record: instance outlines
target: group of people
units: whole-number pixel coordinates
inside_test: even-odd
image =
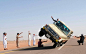
[[[4,50],[8,50],[7,47],[7,43],[8,45],[7,40],[7,36],[6,38],[7,33],[4,32],[3,35],[3,40]],[[21,33],[17,33],[16,38],[16,47],[19,48],[19,38],[23,38],[23,36],[20,37],[19,35],[23,33],[22,31]],[[30,31],[28,31],[28,46],[31,46],[31,41],[32,39]],[[38,47],[43,47],[42,43],[44,42],[48,42],[46,41],[41,41],[41,39],[39,39],[38,43]],[[35,36],[38,36],[34,34],[33,35],[33,46],[35,46],[36,42]],[[59,21],[59,19],[57,19],[57,21],[55,20],[53,18],[52,15],[51,17],[53,20],[54,21],[56,22]]]
[[[32,39],[30,31],[28,31],[29,35],[28,33],[28,46],[31,46],[31,37]],[[38,47],[43,47],[43,43],[42,45],[43,42],[47,42],[47,39],[46,41],[42,41],[42,39],[39,39],[38,43]],[[33,35],[33,45],[34,47],[36,43],[35,36],[38,36],[34,34]]]
[[[36,40],[35,36],[39,36],[34,34],[33,35],[32,37],[30,31],[28,31],[28,46],[31,46],[31,41],[33,37],[33,46],[37,45],[36,44]],[[7,36],[6,38],[7,33],[4,32],[3,35],[3,40],[4,50],[8,50],[7,47],[7,43],[8,45],[7,40]],[[19,38],[23,38],[23,36],[20,37],[19,35],[23,33],[22,31],[21,33],[17,33],[16,38],[16,47],[19,48]],[[41,41],[41,39],[39,39],[38,43],[38,47],[43,47],[42,43],[44,42],[48,42],[46,41]]]
[[[7,43],[8,45],[7,40],[7,35],[6,37],[7,33],[4,32],[3,35],[3,40],[4,50],[8,50],[7,47]],[[16,47],[19,48],[19,38],[22,38],[23,36],[20,37],[18,36],[24,32],[20,32],[22,33],[17,33],[16,38]]]
[[[28,31],[28,46],[31,46],[31,41],[32,39],[30,31]],[[33,35],[33,45],[34,47],[36,43],[36,39],[35,36],[39,36],[34,34]]]
[[[4,50],[7,50],[7,37],[5,36],[8,34],[4,32],[3,35],[3,40]],[[20,37],[19,35],[23,33],[22,31],[21,33],[17,33],[16,38],[16,47],[19,48],[19,38],[23,38],[23,36]],[[31,41],[32,39],[30,31],[28,31],[28,46],[31,46]],[[43,47],[42,43],[44,42],[48,42],[46,41],[41,41],[41,39],[39,39],[38,43],[38,47]],[[38,36],[34,34],[33,35],[33,46],[35,46],[36,42],[35,36]],[[54,20],[52,16],[51,17],[53,20],[54,21],[56,22],[60,20],[59,19],[55,20]]]
[[[6,38],[7,33],[3,33],[3,40],[4,50],[7,50],[7,36]],[[23,33],[22,31],[21,33],[17,33],[16,38],[16,47],[19,48],[19,38],[22,38],[23,36],[20,37],[19,35]],[[79,46],[81,42],[82,44],[83,45],[85,37],[84,37],[82,33],[80,37],[77,37],[81,39],[77,41],[79,44]],[[28,31],[28,46],[31,46],[31,41],[32,39],[30,31]],[[39,39],[38,43],[38,47],[43,47],[42,43],[44,42],[48,42],[46,41],[42,41],[42,39]],[[35,36],[38,36],[34,34],[33,35],[33,46],[35,46],[36,42],[36,40]],[[59,20],[60,19],[54,20],[52,16],[51,17],[54,22],[58,22]]]

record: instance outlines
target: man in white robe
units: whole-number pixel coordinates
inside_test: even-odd
[[[6,38],[7,33],[3,33],[3,40],[4,50],[8,50],[7,47],[7,36]]]
[[[28,30],[28,46],[31,46],[31,34]]]
[[[37,45],[36,44],[36,36],[38,35],[33,34],[33,46]]]

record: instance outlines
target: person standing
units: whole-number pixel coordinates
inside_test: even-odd
[[[19,38],[22,38],[24,36],[19,37],[19,35],[23,33],[22,31],[20,34],[18,32],[16,38],[16,43],[18,49],[19,47]]]
[[[33,46],[35,46],[36,42],[36,38],[34,38],[38,35],[33,34]]]
[[[31,34],[29,30],[28,33],[28,46],[31,46]]]
[[[7,36],[6,38],[7,33],[3,33],[3,40],[4,50],[8,50],[7,47]]]

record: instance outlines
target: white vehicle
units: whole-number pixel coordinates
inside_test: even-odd
[[[66,24],[60,21],[57,22],[55,22],[52,24],[46,25],[42,28],[41,29],[39,33],[39,36],[42,37],[44,35],[48,38],[53,42],[54,42],[53,48],[54,46],[54,48],[58,46],[58,47],[61,46],[63,46],[61,45],[66,43],[69,38],[70,40],[71,34],[72,36],[73,32],[67,25],[64,25]]]

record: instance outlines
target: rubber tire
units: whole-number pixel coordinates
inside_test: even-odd
[[[59,43],[61,47],[63,44],[61,41],[60,43]]]
[[[57,46],[58,48],[60,45],[60,43],[58,43]]]
[[[61,47],[63,44],[60,44]]]
[[[40,38],[41,37],[45,34],[41,31],[39,33]]]
[[[41,28],[41,32],[40,30],[39,35],[41,38],[44,34],[48,34],[47,33],[45,30],[46,29]]]
[[[57,47],[57,43],[54,43],[53,48],[56,48]]]

